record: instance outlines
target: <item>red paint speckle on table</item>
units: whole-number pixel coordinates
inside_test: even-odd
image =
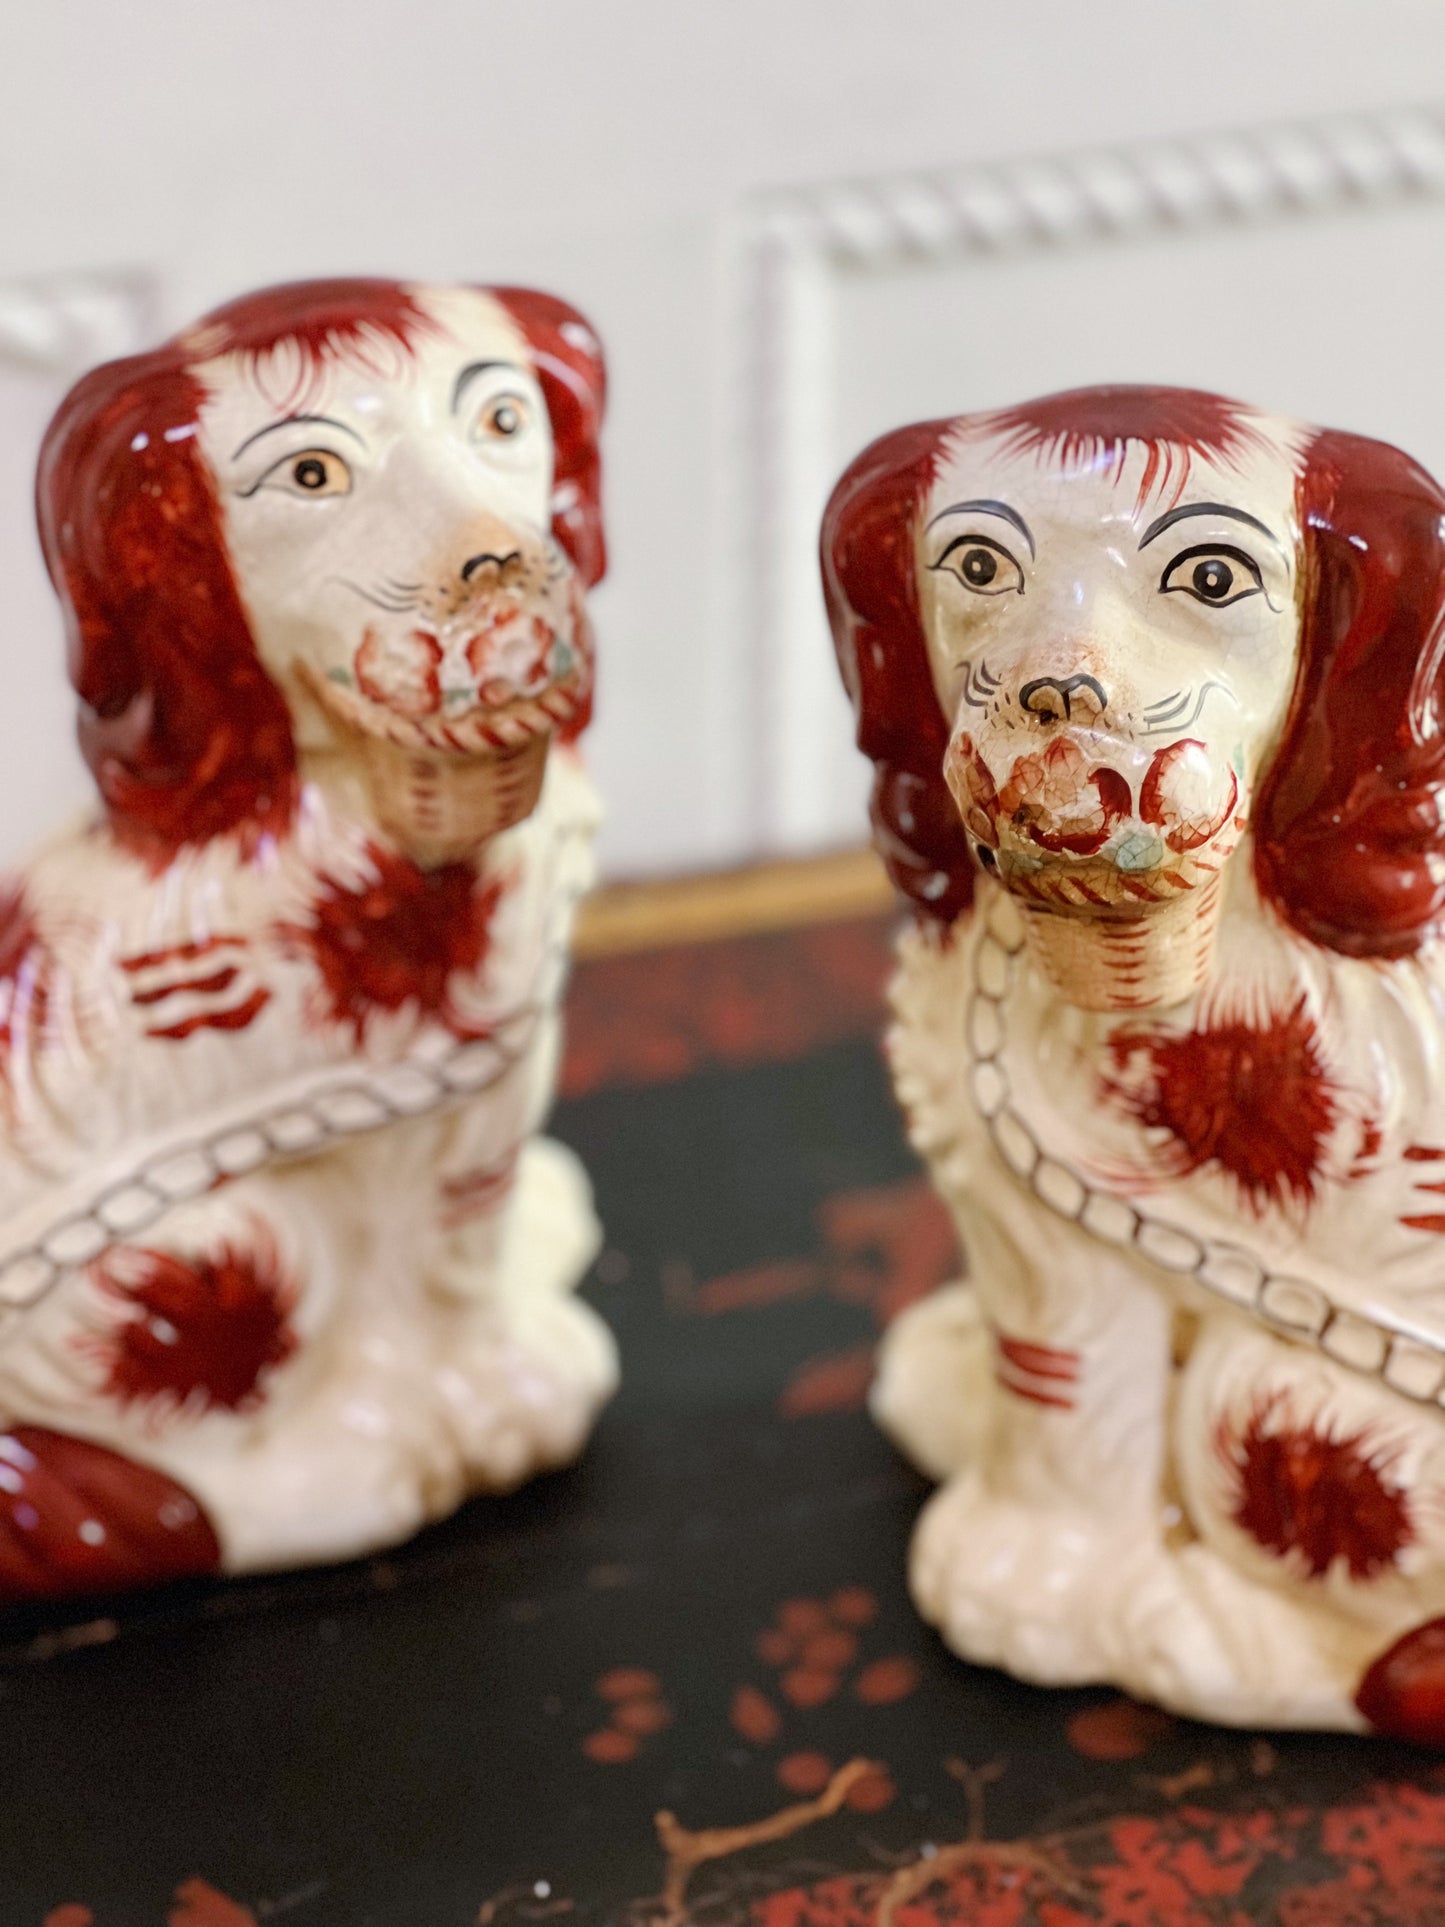
[[[744,1685],[737,1689],[731,1704],[730,1721],[735,1731],[752,1745],[768,1745],[776,1741],[782,1731],[782,1718],[774,1704],[754,1685]]]
[[[1324,1172],[1326,1142],[1344,1113],[1341,1098],[1326,1069],[1314,1023],[1301,997],[1289,1010],[1260,1022],[1225,1018],[1186,1032],[1123,1029],[1115,1032],[1109,1046],[1122,1080],[1105,1084],[1105,1091],[1150,1130],[1167,1134],[1157,1154],[1171,1176],[1185,1177],[1212,1166],[1234,1178],[1243,1202],[1258,1214],[1268,1207],[1308,1206],[1316,1197]]]
[[[1407,1494],[1389,1478],[1393,1454],[1365,1431],[1333,1434],[1310,1423],[1296,1423],[1279,1399],[1266,1399],[1255,1408],[1241,1434],[1221,1426],[1216,1445],[1233,1481],[1232,1516],[1239,1527],[1269,1552],[1294,1558],[1309,1577],[1319,1578],[1338,1560],[1355,1580],[1369,1580],[1394,1566],[1401,1550],[1415,1538]]]
[[[373,1013],[413,1006],[420,1015],[438,1020],[460,1037],[483,1034],[461,1017],[451,1000],[451,981],[458,972],[473,975],[483,966],[490,948],[492,920],[506,886],[499,880],[479,884],[471,865],[456,863],[426,871],[404,856],[372,844],[367,852],[372,876],[351,884],[322,873],[306,925],[283,925],[277,933],[295,951],[310,956],[320,975],[325,1014],[332,1022],[349,1027],[360,1044]]]
[[[855,1697],[864,1704],[878,1706],[896,1703],[911,1695],[921,1683],[921,1670],[914,1660],[905,1656],[890,1656],[873,1661],[860,1672],[854,1685]]]
[[[1097,1761],[1125,1761],[1140,1758],[1173,1729],[1176,1721],[1166,1713],[1123,1696],[1082,1710],[1071,1717],[1066,1729],[1067,1742],[1080,1756]]]
[[[643,1697],[620,1702],[613,1711],[613,1726],[620,1731],[639,1737],[650,1737],[663,1731],[672,1723],[673,1715],[670,1707],[658,1698]]]
[[[232,1900],[205,1881],[197,1878],[185,1882],[176,1890],[175,1901],[167,1917],[167,1927],[258,1927],[256,1916],[250,1909]]]
[[[617,1667],[600,1676],[595,1685],[595,1691],[600,1698],[610,1702],[641,1696],[657,1695],[662,1691],[661,1682],[656,1674],[647,1669],[636,1667]]]
[[[801,1665],[790,1669],[782,1675],[779,1684],[782,1694],[793,1705],[801,1709],[812,1708],[823,1704],[836,1695],[839,1684],[838,1674],[831,1668]]]
[[[779,1413],[786,1418],[805,1418],[825,1413],[863,1410],[876,1370],[876,1348],[871,1344],[843,1352],[809,1360],[791,1374],[778,1401]]]
[[[862,1813],[876,1813],[886,1810],[896,1798],[896,1788],[887,1768],[875,1767],[852,1784],[846,1796],[846,1803],[849,1808]]]
[[[833,1774],[833,1762],[824,1754],[812,1750],[790,1753],[777,1764],[776,1775],[779,1784],[787,1791],[797,1796],[806,1797],[818,1794],[826,1787]]]
[[[879,1606],[876,1596],[866,1588],[858,1586],[839,1589],[828,1601],[829,1612],[836,1621],[847,1626],[865,1626],[872,1623],[878,1616]]]
[[[248,1246],[227,1241],[213,1253],[188,1256],[123,1245],[110,1247],[90,1268],[91,1277],[107,1297],[125,1309],[125,1315],[103,1336],[83,1340],[83,1348],[105,1364],[103,1392],[123,1406],[151,1403],[158,1407],[251,1411],[262,1401],[262,1376],[290,1360],[299,1343],[289,1321],[297,1296],[296,1284],[285,1274],[273,1238],[258,1224]]]
[[[779,1606],[776,1616],[778,1626],[789,1635],[800,1636],[825,1630],[829,1623],[829,1613],[822,1601],[811,1599],[789,1599]]]
[[[795,1642],[786,1632],[771,1626],[759,1634],[755,1642],[755,1650],[759,1658],[766,1664],[774,1668],[780,1668],[788,1664],[796,1650]]]
[[[614,1727],[607,1727],[585,1737],[581,1744],[584,1755],[595,1764],[624,1764],[635,1758],[640,1750],[638,1737]]]

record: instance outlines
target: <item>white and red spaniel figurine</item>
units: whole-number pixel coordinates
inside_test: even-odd
[[[943,1486],[920,1522],[911,1563],[916,1599],[958,1651],[1043,1683],[1111,1682],[1182,1712],[1228,1722],[1375,1729],[1445,1746],[1445,548],[1445,490],[1398,450],[1187,391],[1114,386],[895,432],[861,454],[834,491],[822,539],[827,594],[841,666],[875,770],[878,846],[918,919],[902,941],[890,1057],[914,1139],[960,1223],[972,1278],[910,1312],[888,1337],[874,1403],[883,1424]]]
[[[591,710],[592,650],[582,594],[603,572],[597,441],[604,377],[597,340],[573,309],[530,291],[327,281],[272,289],[232,303],[155,352],[95,369],[63,402],[41,452],[38,493],[43,548],[66,613],[83,746],[105,807],[62,831],[4,886],[0,994],[0,1600],[342,1558],[400,1539],[476,1490],[502,1490],[577,1453],[616,1376],[610,1337],[572,1291],[596,1244],[586,1179],[569,1155],[536,1135],[552,1090],[570,923],[588,879],[596,806],[574,746]]]

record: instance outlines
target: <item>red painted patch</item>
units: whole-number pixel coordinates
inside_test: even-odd
[[[1367,1580],[1394,1566],[1401,1551],[1415,1537],[1406,1493],[1388,1478],[1394,1456],[1362,1431],[1335,1436],[1307,1424],[1295,1424],[1277,1399],[1267,1399],[1254,1410],[1242,1434],[1233,1434],[1222,1424],[1215,1444],[1230,1471],[1233,1487],[1231,1510],[1235,1523],[1265,1549],[1282,1557],[1296,1556],[1308,1577],[1319,1578],[1340,1560],[1354,1580]]]
[[[220,1547],[208,1520],[192,1496],[164,1474],[90,1442],[36,1427],[19,1426],[0,1437],[0,1599],[7,1602],[123,1588],[217,1570]]]
[[[1238,782],[1232,770],[1223,771],[1229,782],[1221,803],[1209,806],[1203,816],[1184,807],[1178,794],[1182,781],[1192,774],[1202,775],[1207,783],[1214,773],[1206,746],[1193,739],[1182,739],[1157,752],[1141,786],[1139,812],[1141,820],[1161,830],[1169,847],[1179,853],[1200,847],[1214,837],[1231,817],[1238,800]]]
[[[1258,1024],[1243,1020],[1215,1022],[1188,1032],[1121,1030],[1110,1039],[1111,1058],[1126,1078],[1105,1084],[1105,1094],[1119,1102],[1147,1128],[1168,1133],[1161,1154],[1171,1176],[1184,1177],[1213,1165],[1235,1178],[1244,1201],[1255,1211],[1313,1202],[1324,1171],[1326,1141],[1343,1115],[1342,1100],[1326,1069],[1313,1022],[1301,997],[1289,1011]]]
[[[127,1245],[112,1246],[90,1267],[92,1278],[108,1296],[125,1307],[127,1315],[102,1337],[84,1341],[84,1348],[101,1359],[106,1369],[102,1391],[123,1406],[148,1403],[160,1409],[251,1411],[260,1402],[262,1374],[287,1362],[298,1346],[288,1320],[296,1299],[296,1287],[285,1276],[272,1238],[258,1226],[250,1249],[224,1242],[214,1255],[188,1257]]]
[[[451,864],[427,872],[402,855],[371,845],[367,853],[373,876],[354,885],[322,873],[308,925],[282,925],[277,934],[295,949],[310,955],[319,971],[328,1019],[351,1029],[360,1044],[372,1013],[414,1007],[422,1015],[436,1019],[461,1038],[485,1034],[465,1021],[451,1003],[450,984],[455,973],[476,974],[489,954],[491,921],[506,886],[499,880],[480,885],[470,864]]]
[[[1445,1618],[1437,1618],[1411,1630],[1379,1657],[1367,1671],[1356,1696],[1356,1704],[1363,1716],[1380,1732],[1422,1745],[1445,1747]]]

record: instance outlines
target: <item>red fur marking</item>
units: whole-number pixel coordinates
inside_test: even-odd
[[[1400,1219],[1401,1224],[1409,1228],[1435,1234],[1445,1234],[1445,1215],[1437,1214],[1406,1215]]]
[[[0,1600],[13,1601],[154,1583],[218,1569],[221,1551],[211,1525],[193,1497],[166,1475],[85,1440],[34,1427],[18,1426],[0,1438]]]
[[[1122,473],[1131,443],[1148,451],[1139,490],[1141,504],[1157,484],[1181,491],[1188,479],[1191,455],[1209,455],[1231,460],[1262,446],[1262,438],[1241,407],[1223,398],[1198,391],[1140,386],[1098,386],[1059,393],[1001,411],[985,422],[986,431],[1002,438],[1005,455],[1035,452],[1064,469],[1112,465],[1116,481]]]
[[[239,972],[235,966],[228,965],[206,977],[188,980],[184,979],[172,981],[152,989],[132,991],[132,1004],[144,1007],[160,1002],[173,995],[187,991],[204,994],[223,991],[236,981]]]
[[[1407,1161],[1436,1161],[1445,1158],[1445,1149],[1421,1146],[1410,1146],[1405,1148],[1402,1155]]]
[[[22,885],[17,882],[0,883],[0,1077],[13,1048],[44,1027],[48,1005],[45,956],[36,920],[28,905]]]
[[[1079,1377],[1080,1357],[1077,1353],[1050,1348],[1014,1338],[1001,1332],[994,1332],[999,1352],[1007,1361],[1021,1371],[1042,1377],[1072,1381]]]
[[[198,1413],[214,1408],[245,1413],[260,1404],[262,1374],[287,1362],[299,1343],[288,1321],[297,1297],[295,1285],[285,1276],[272,1238],[259,1227],[250,1250],[225,1242],[214,1255],[188,1257],[132,1246],[112,1246],[90,1269],[95,1283],[128,1313],[104,1337],[84,1343],[107,1367],[102,1391],[123,1406],[146,1403],[165,1408],[193,1406]]]
[[[1337,1561],[1344,1561],[1352,1578],[1364,1581],[1395,1565],[1399,1552],[1415,1538],[1406,1492],[1388,1479],[1395,1455],[1371,1439],[1366,1429],[1336,1437],[1307,1424],[1295,1424],[1277,1397],[1258,1403],[1242,1433],[1232,1437],[1222,1422],[1215,1442],[1233,1477],[1232,1518],[1263,1548],[1280,1556],[1299,1555],[1307,1577],[1319,1578]]]
[[[424,1016],[436,1018],[459,1036],[479,1036],[453,1008],[448,988],[454,973],[476,974],[489,954],[491,921],[506,886],[498,879],[479,887],[471,865],[456,863],[426,872],[406,857],[371,844],[368,853],[374,876],[354,885],[322,873],[308,926],[281,925],[278,935],[311,956],[320,974],[329,1019],[350,1027],[359,1044],[371,1015],[378,1010],[398,1011],[411,1003]]]
[[[473,1168],[443,1179],[440,1186],[442,1205],[440,1220],[444,1228],[452,1229],[494,1209],[511,1193],[516,1177],[517,1156],[515,1152],[499,1166]]]
[[[1374,1661],[1361,1682],[1355,1702],[1361,1713],[1379,1732],[1420,1745],[1445,1747],[1445,1618],[1437,1618],[1409,1631]]]
[[[271,1000],[271,991],[258,987],[243,1003],[228,1010],[196,1014],[169,1026],[154,1026],[147,1029],[147,1035],[158,1039],[183,1040],[201,1028],[211,1028],[224,1031],[245,1029]]]
[[[221,948],[245,948],[245,939],[229,936],[216,936],[200,941],[190,942],[138,954],[120,960],[121,968],[132,973],[168,962],[181,962],[194,960],[208,955]]]
[[[1138,1084],[1105,1084],[1105,1090],[1149,1129],[1166,1132],[1171,1141],[1162,1152],[1173,1174],[1186,1177],[1211,1165],[1232,1175],[1252,1210],[1313,1202],[1323,1172],[1325,1143],[1342,1115],[1340,1100],[1321,1056],[1315,1028],[1302,996],[1289,1011],[1258,1026],[1242,1020],[1220,1022],[1178,1035],[1164,1030],[1116,1032],[1110,1041],[1111,1056],[1119,1070],[1144,1074]]]
[[[1049,1392],[1028,1379],[1014,1376],[1001,1364],[996,1371],[997,1383],[1017,1397],[1046,1407],[1063,1410],[1074,1410],[1074,1404],[1072,1399]]]

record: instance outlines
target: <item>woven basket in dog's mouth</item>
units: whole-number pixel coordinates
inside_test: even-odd
[[[1158,902],[1142,914],[1092,917],[1066,913],[1037,901],[1021,900],[1026,936],[1035,965],[1066,1002],[1085,1010],[1105,1012],[1167,1008],[1195,995],[1208,978],[1224,897],[1221,875],[1214,873],[1195,888]]]
[[[525,819],[538,805],[551,736],[538,732],[515,749],[467,756],[427,754],[405,749],[379,736],[363,735],[357,739],[370,802],[380,826],[424,869],[471,858],[485,842]]]

